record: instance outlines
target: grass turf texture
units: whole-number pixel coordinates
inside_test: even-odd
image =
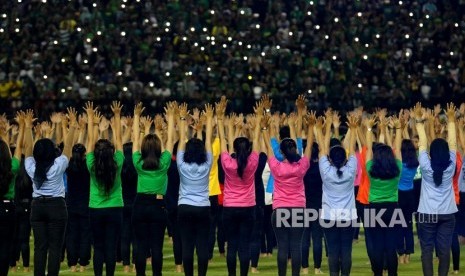
[[[372,276],[366,249],[363,233],[361,233],[359,242],[353,244],[352,257],[352,266],[351,275],[360,276]],[[417,237],[415,237],[415,254],[411,254],[410,264],[399,264],[398,274],[409,276],[422,275],[421,260],[421,253]],[[256,274],[249,273],[249,275],[277,276],[277,259],[276,261],[277,250],[274,250],[272,257],[260,257],[258,269],[260,273]],[[164,244],[164,249],[163,276],[176,276],[185,275],[182,273],[175,273],[175,268],[172,247],[168,238],[166,238]],[[227,276],[226,258],[220,257],[216,248],[212,262],[209,265],[207,275],[218,276]],[[80,276],[89,276],[93,275],[92,262],[84,273],[77,272],[71,273],[65,259],[61,266],[60,275],[69,276],[73,275]],[[22,267],[18,267],[18,272],[13,273],[11,272],[8,274],[14,276],[33,275],[33,242],[31,238],[31,269],[29,273],[22,272]],[[463,245],[461,248],[461,270],[459,275],[465,275],[465,250]],[[136,275],[132,272],[124,273],[122,264],[118,263],[116,266],[116,271],[115,275]],[[325,275],[329,275],[329,271],[328,267],[327,258],[323,256],[322,269]],[[310,258],[309,262],[310,266],[308,275],[314,275],[312,255],[312,249],[310,249]],[[151,266],[147,265],[146,275],[151,275]],[[436,274],[438,262],[434,260],[434,267]],[[288,275],[291,275],[290,265],[288,265]],[[237,261],[237,273],[239,273],[239,261]],[[193,262],[196,270],[196,261]],[[452,272],[452,262],[450,269]],[[195,276],[198,272],[195,270]]]

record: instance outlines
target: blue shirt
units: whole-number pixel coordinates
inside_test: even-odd
[[[184,162],[184,151],[179,151],[176,157],[176,161],[179,173],[180,179],[179,198],[178,205],[184,204],[194,206],[204,207],[205,206],[210,206],[209,195],[209,175],[213,160],[212,152],[207,152],[207,161],[204,163],[199,165],[196,163],[188,163]]]
[[[53,164],[47,172],[46,175],[47,179],[38,190],[37,184],[34,180],[34,175],[36,167],[36,160],[32,157],[27,157],[25,160],[25,168],[27,173],[32,180],[33,184],[33,198],[36,198],[42,196],[61,197],[65,197],[64,174],[68,166],[69,160],[65,155],[61,155],[55,159]]]
[[[342,173],[341,177],[337,176],[337,168],[330,163],[327,156],[320,157],[319,166],[320,172],[323,183],[322,206],[322,211],[320,217],[321,219],[330,220],[343,220],[345,221],[357,219],[357,214],[355,204],[354,185],[353,185],[355,178],[357,167],[357,160],[355,155],[351,155],[345,165],[340,170]]]
[[[463,193],[465,192],[465,162],[463,162],[462,165],[461,172],[460,170],[460,175],[458,181],[459,190],[462,194]]]
[[[415,176],[417,172],[417,167],[411,168],[407,168],[406,164],[402,162],[402,168],[398,185],[398,189],[401,191],[408,191],[413,189],[413,181]]]
[[[433,179],[433,171],[431,167],[431,162],[428,153],[425,151],[421,151],[419,155],[419,161],[422,174],[422,179],[420,199],[418,210],[419,213],[428,214],[451,214],[458,211],[455,201],[455,197],[453,187],[453,177],[455,172],[456,160],[456,151],[450,151],[450,164],[444,172],[441,185],[436,186]]]
[[[271,146],[273,150],[274,155],[277,160],[281,162],[285,159],[284,158],[280,150],[280,144],[277,140],[276,138],[271,138]],[[272,193],[274,188],[274,179],[271,174],[266,187],[266,192],[268,193]],[[303,149],[302,141],[301,137],[296,139],[297,148],[299,155],[302,155]]]

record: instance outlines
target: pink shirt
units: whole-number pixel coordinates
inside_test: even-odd
[[[297,162],[291,163],[278,161],[274,156],[268,160],[272,175],[275,179],[273,195],[273,209],[279,208],[296,207],[306,207],[306,202],[303,178],[310,166],[309,158],[303,157]]]
[[[357,159],[357,166],[356,175],[354,183],[354,186],[359,186],[361,181],[362,175],[362,163],[360,152],[356,152],[355,155]]]
[[[249,155],[246,168],[241,179],[237,173],[237,160],[231,157],[227,152],[221,153],[221,162],[225,175],[225,176],[223,207],[250,207],[256,205],[255,196],[255,187],[254,185],[255,173],[258,166],[259,155],[257,152],[253,152]]]

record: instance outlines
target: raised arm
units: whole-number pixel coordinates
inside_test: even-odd
[[[71,107],[67,108],[67,109],[69,121],[69,130],[66,131],[66,134],[64,142],[63,155],[70,159],[72,154],[72,148],[74,145],[73,140],[74,142],[74,138],[75,130],[77,127],[77,114],[75,109]]]
[[[313,129],[315,125],[316,121],[316,118],[314,113],[310,113],[307,120],[307,145],[304,152],[304,156],[308,158],[309,159],[311,158],[313,146],[314,136]]]
[[[367,147],[366,162],[370,161],[372,159],[373,155],[372,147],[373,145],[373,135],[372,130],[375,124],[375,119],[377,118],[373,116],[373,117],[369,119],[366,121],[367,129],[366,135]]]
[[[350,131],[348,147],[348,155],[350,156],[354,154],[355,152],[355,144],[357,129],[359,125],[359,120],[356,116],[352,115],[350,115],[347,117],[348,121],[348,126]]]
[[[456,120],[456,109],[455,104],[451,103],[447,105],[447,110],[446,112],[448,120],[448,135],[447,140],[449,145],[449,149],[452,151],[456,151],[457,149],[457,139],[455,122]]]
[[[213,106],[209,104],[206,104],[204,114],[206,118],[206,131],[205,144],[205,148],[207,152],[213,152],[212,147],[212,142],[213,122],[213,117],[214,113]]]
[[[225,97],[222,97],[221,101],[215,104],[216,115],[217,119],[217,128],[220,141],[221,151],[222,152],[227,152],[227,148],[225,136],[224,125],[224,115],[226,108],[226,104],[227,102]]]
[[[427,149],[428,142],[425,130],[424,121],[425,121],[423,112],[420,103],[415,104],[414,113],[415,119],[417,132],[419,137],[419,151],[426,151]]]
[[[120,102],[118,101],[113,101],[112,106],[111,104],[111,109],[114,115],[114,126],[113,124],[111,125],[113,132],[114,136],[113,138],[115,146],[116,151],[122,151],[123,149],[121,131],[121,112],[122,106]]]
[[[24,136],[25,152],[24,154],[26,158],[32,156],[33,150],[33,139],[32,135],[33,119],[34,121],[33,115],[33,111],[31,110],[27,110],[24,116],[24,125],[25,129]]]
[[[256,125],[259,125],[260,127],[263,138],[263,142],[264,142],[268,159],[269,161],[270,159],[270,158],[274,157],[274,153],[273,149],[271,145],[270,132],[270,124],[271,120],[269,116],[265,116],[261,118],[261,121],[256,120]]]
[[[253,149],[252,150],[256,152],[259,152],[260,150],[260,142],[259,144],[260,138],[260,123],[262,120],[264,112],[264,108],[262,103],[257,103],[256,108],[255,106],[254,111],[256,115],[256,119],[253,137],[252,145]]]
[[[141,103],[139,103],[135,105],[134,110],[134,115],[132,125],[132,133],[133,131],[132,138],[133,136],[132,151],[133,153],[139,151],[140,151],[140,135],[141,137],[140,128],[140,118],[144,108]]]
[[[171,153],[173,152],[173,147],[174,141],[173,136],[174,138],[174,127],[176,108],[176,103],[174,102],[169,102],[166,107],[165,110],[167,118],[167,124],[168,122],[167,129],[167,133],[166,150]]]
[[[180,120],[179,127],[179,133],[178,152],[184,151],[185,149],[186,142],[187,138],[186,139],[187,125],[187,119],[189,115],[189,114],[186,103],[184,103],[179,106],[179,116]]]
[[[325,135],[323,134],[324,122],[324,117],[321,117],[320,115],[316,121],[315,126],[317,141],[317,142],[319,146],[319,158],[320,158],[327,155],[329,150],[328,148],[329,144],[327,145],[325,141]],[[307,141],[307,145],[308,147],[308,143]]]
[[[396,158],[397,159],[402,161],[401,147],[402,143],[402,128],[400,119],[398,117],[394,117],[393,119],[393,123],[395,130],[395,136],[394,151]]]
[[[95,143],[94,138],[94,110],[93,103],[88,101],[85,105],[84,109],[87,115],[87,138],[86,147],[87,153],[93,152],[94,150]]]
[[[22,112],[18,112],[16,116],[16,121],[18,122],[19,126],[19,130],[16,142],[16,146],[14,154],[14,157],[19,160],[21,160],[21,157],[23,149],[23,144],[25,128],[24,113]]]

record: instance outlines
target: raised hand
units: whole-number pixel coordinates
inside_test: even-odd
[[[295,104],[299,113],[303,113],[304,109],[305,111],[306,105],[305,95],[301,94],[301,96],[300,94],[296,100]]]
[[[352,130],[357,128],[359,124],[359,120],[357,116],[352,114],[351,114],[347,116],[347,120],[348,120],[347,124],[350,129],[352,129]]]
[[[123,107],[119,101],[113,101],[111,105],[111,109],[114,114],[116,115],[120,115],[121,113],[122,107]]]
[[[93,117],[96,110],[96,108],[94,111],[93,102],[89,101],[85,103],[84,109],[86,113],[88,118],[92,118]]]
[[[187,103],[181,103],[183,104],[179,105],[178,111],[179,109],[179,116],[182,118],[186,118],[186,120],[189,114]]]
[[[110,124],[110,121],[104,117],[102,117],[99,124],[99,129],[101,132],[105,131],[109,128]]]
[[[413,109],[413,111],[415,118],[417,121],[421,120],[423,116],[423,112],[422,108],[421,103],[418,102]]]
[[[450,104],[447,104],[446,114],[449,122],[454,122],[456,118],[456,108],[454,104],[452,103],[448,103]]]
[[[226,101],[221,101],[217,103],[215,103],[215,108],[217,119],[220,119],[218,120],[224,119],[224,116],[226,108]]]
[[[339,113],[336,111],[334,111],[333,114],[332,119],[332,123],[334,127],[335,128],[339,128],[340,124],[341,124],[340,119]]]
[[[205,104],[205,111],[204,109],[203,114],[208,118],[213,118],[214,110],[213,111],[213,106],[210,104]]]
[[[265,107],[265,110],[269,110],[270,109],[266,109],[265,105],[264,103],[263,105],[263,101],[261,102],[257,102],[254,108],[254,113],[258,116],[263,116],[264,109]]]
[[[270,112],[271,110],[272,105],[272,101],[267,94],[266,94],[262,96],[261,101],[263,109],[267,112]]]
[[[139,103],[135,105],[134,110],[134,116],[140,116],[144,110],[145,109],[142,104],[143,103]]]
[[[200,119],[200,110],[198,108],[194,108],[192,112],[194,113],[191,116],[192,119],[196,122],[198,122]]]
[[[441,108],[440,104],[438,104],[434,106],[434,111],[433,109],[434,113],[435,118],[436,117],[440,114],[441,110]]]
[[[151,128],[151,126],[153,122],[152,118],[149,116],[144,116],[142,117],[141,117],[140,121],[146,130]]]
[[[75,127],[77,126],[77,114],[76,110],[72,107],[68,107],[67,110],[67,116],[69,120],[69,124],[70,126]]]

